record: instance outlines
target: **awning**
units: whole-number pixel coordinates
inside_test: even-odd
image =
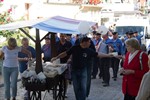
[[[91,22],[80,20],[78,20],[67,18],[60,16],[56,16],[54,17],[41,19],[26,21],[19,21],[3,25],[0,25],[0,31],[5,30],[12,30],[25,27],[31,27],[46,31],[50,32],[59,33],[64,33],[71,34],[73,33],[78,34],[83,33],[83,34],[88,32],[90,30],[90,26],[92,26],[96,23],[95,22]]]

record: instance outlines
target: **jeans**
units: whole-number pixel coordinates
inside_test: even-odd
[[[72,70],[72,78],[74,90],[75,94],[76,100],[86,100],[86,95],[87,91],[86,93],[87,85],[87,67],[84,68],[76,70],[78,69],[74,70]]]
[[[10,68],[6,67],[3,67],[3,77],[4,81],[5,95],[6,100],[7,99],[11,98],[10,93],[10,88],[12,88],[12,97],[16,97],[17,93],[17,86],[18,72],[18,67],[14,67]]]
[[[92,71],[91,73],[92,67],[93,66],[88,66],[87,69],[87,90],[86,97],[88,97],[90,93],[91,81],[91,75]]]

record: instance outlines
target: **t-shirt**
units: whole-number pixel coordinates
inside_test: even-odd
[[[67,41],[63,44],[59,43],[61,42],[60,41],[56,42],[56,47],[57,53],[58,55],[63,52],[66,51],[72,47],[72,46],[71,42]],[[60,63],[66,63],[70,56],[66,56],[66,57],[60,59]]]
[[[18,67],[18,52],[20,52],[22,48],[20,47],[16,47],[15,49],[11,50],[8,49],[7,46],[3,46],[5,47],[2,47],[2,52],[4,53],[4,57],[3,66],[6,67],[10,67],[8,68],[14,67]]]
[[[27,68],[27,62],[29,61],[19,61],[19,70],[22,74]],[[32,58],[35,58],[36,56],[36,52],[34,48],[30,46],[29,47],[28,45],[27,50],[31,52],[32,56]],[[19,58],[23,58],[28,57],[28,55],[24,53],[20,52],[19,51],[18,56]]]
[[[76,45],[74,46],[66,52],[68,54],[66,55],[71,55],[72,53],[72,68],[73,70],[77,69],[81,69],[85,67],[90,67],[91,63],[91,58],[93,57],[97,57],[98,53],[93,50],[89,48],[83,48],[79,45]]]
[[[41,52],[44,53],[44,58],[51,58],[51,49],[50,45],[46,45],[46,44],[42,46]]]

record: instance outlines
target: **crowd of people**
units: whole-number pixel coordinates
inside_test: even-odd
[[[112,77],[114,81],[117,81],[118,74],[123,75],[122,84],[122,89],[124,96],[124,100],[150,100],[150,91],[144,86],[150,87],[148,80],[150,79],[148,69],[149,71],[148,64],[149,59],[147,52],[141,49],[141,37],[137,33],[139,32],[126,32],[126,37],[120,39],[117,32],[112,32],[108,31],[107,33],[100,33],[94,30],[93,33],[93,37],[91,38],[84,36],[76,35],[73,39],[71,34],[60,34],[60,36],[55,35],[56,39],[56,43],[55,43],[57,55],[56,57],[51,57],[51,38],[48,36],[45,37],[45,44],[41,48],[41,54],[43,62],[47,62],[57,60],[55,59],[60,59],[60,63],[66,63],[71,64],[66,72],[66,87],[70,81],[72,81],[76,100],[86,100],[90,93],[91,79],[95,79],[99,77],[99,78],[103,80],[103,86],[106,87],[110,86],[110,68],[112,68],[113,73]],[[18,72],[23,73],[28,67],[28,61],[32,58],[36,58],[36,52],[33,47],[29,46],[29,42],[28,38],[22,38],[22,46],[17,46],[16,39],[10,38],[8,41],[8,45],[2,47],[0,54],[0,56],[4,58],[3,63],[3,75],[5,91],[5,98],[8,100],[13,99],[11,100],[16,100],[17,92],[17,84]],[[12,87],[12,92],[9,91]],[[66,93],[65,97],[67,97],[67,93]],[[67,86],[65,90],[67,91]],[[118,67],[121,65],[121,68]],[[119,62],[122,61],[122,63]]]

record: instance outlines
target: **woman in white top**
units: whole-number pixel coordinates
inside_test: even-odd
[[[3,76],[4,82],[5,94],[5,98],[8,100],[10,100],[11,97],[12,96],[12,100],[16,100],[17,90],[17,86],[18,70],[18,52],[22,52],[26,54],[28,54],[29,59],[31,57],[31,53],[28,51],[22,48],[17,46],[17,44],[16,39],[12,38],[11,37],[8,41],[8,46],[6,46],[2,47],[2,49],[0,53],[0,56],[3,56],[4,57],[3,64]],[[10,94],[10,86],[12,89],[12,94],[11,96]]]

